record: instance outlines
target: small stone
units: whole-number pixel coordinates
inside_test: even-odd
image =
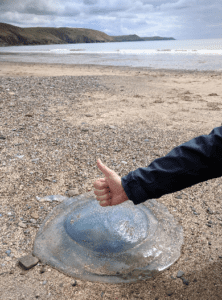
[[[22,228],[26,228],[27,226],[25,223],[21,222],[20,223],[19,221],[18,226]]]
[[[7,138],[3,136],[0,136],[1,141],[2,140],[5,140]]]
[[[149,142],[149,139],[146,139],[143,141],[148,142]]]
[[[20,275],[22,275],[22,276],[26,274],[28,272],[22,271],[21,270]]]
[[[45,281],[47,280],[43,281],[42,285],[46,285],[47,281]]]
[[[24,116],[29,117],[33,117],[33,114],[32,113],[28,113]]]
[[[167,295],[170,296],[173,294],[173,291],[167,291]]]
[[[79,190],[77,189],[72,189],[74,190],[69,190],[67,193],[69,197],[73,197],[74,196],[79,195]]]
[[[182,196],[177,196],[174,198],[181,199],[182,199]]]
[[[110,130],[111,129],[115,129],[116,127],[112,125],[109,125]]]
[[[85,114],[86,117],[93,117],[93,115],[91,114]]]
[[[184,283],[182,284],[189,285],[189,281],[186,279],[182,277],[181,278],[183,282]]]
[[[31,223],[36,224],[38,222],[34,219],[30,219],[30,221]]]
[[[208,242],[208,245],[212,245],[211,242]]]
[[[11,252],[10,248],[9,250],[6,250],[5,252],[9,257],[11,253]]]
[[[76,280],[74,280],[74,282],[70,285],[74,286],[78,285],[77,284]]]
[[[41,274],[46,272],[46,270],[43,266],[40,270],[40,272]]]
[[[34,213],[31,213],[31,217],[34,219],[38,219],[39,217],[37,213],[36,212],[32,212]]]
[[[209,208],[205,211],[209,214],[214,214],[214,212],[210,209]]]
[[[10,270],[9,274],[14,274],[14,270]]]
[[[181,278],[184,274],[184,272],[180,270],[179,270],[177,274],[177,278]]]
[[[52,182],[51,181],[51,178],[46,178],[43,180],[48,181]]]
[[[19,261],[20,265],[22,265],[26,270],[27,268],[27,270],[32,268],[33,267],[38,263],[39,259],[35,257],[30,254],[28,255],[27,255],[19,259]]]
[[[212,93],[207,96],[218,96],[218,94],[214,93]]]

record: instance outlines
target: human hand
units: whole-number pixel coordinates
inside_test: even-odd
[[[101,206],[111,206],[119,204],[127,200],[129,200],[122,186],[121,181],[121,177],[114,171],[110,169],[102,163],[100,159],[97,160],[97,165],[100,170],[105,176],[105,178],[100,178],[94,182],[94,186],[95,188],[94,193],[97,197],[96,198],[100,203]]]

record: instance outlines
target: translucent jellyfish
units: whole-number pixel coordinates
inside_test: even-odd
[[[164,206],[155,200],[148,200],[138,205],[129,200],[115,206],[101,207],[95,197],[94,192],[90,192],[78,196],[74,198],[64,198],[65,200],[51,211],[40,228],[35,238],[33,254],[39,258],[42,262],[49,265],[70,276],[84,280],[94,281],[108,283],[129,283],[154,277],[159,272],[164,270],[174,263],[179,257],[182,244],[183,244],[183,233],[182,228]]]

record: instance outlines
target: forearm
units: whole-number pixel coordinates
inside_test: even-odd
[[[164,157],[156,159],[147,168],[139,168],[136,170],[121,178],[122,185],[129,199],[138,204],[152,198],[158,198],[165,194],[172,193],[206,180],[222,176],[222,127],[217,127],[208,135],[203,135],[195,138],[175,148]]]

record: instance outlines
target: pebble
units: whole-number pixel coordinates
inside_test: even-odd
[[[11,253],[11,252],[10,248],[9,250],[6,250],[5,252],[9,257]]]
[[[46,285],[47,281],[45,281],[47,280],[43,281],[42,285]]]
[[[23,270],[23,271],[20,272],[20,275],[25,275],[27,272]]]
[[[177,274],[177,278],[181,278],[184,274],[184,272],[180,270],[179,270]]]
[[[37,213],[33,212],[32,214],[31,212],[31,217],[34,219],[38,219],[39,217]]]
[[[36,265],[38,263],[39,259],[35,257],[30,254],[28,255],[27,255],[19,259],[19,264],[23,266],[26,270],[30,269]]]
[[[0,217],[2,217],[2,214],[0,214]]]
[[[167,295],[170,296],[173,294],[173,291],[169,290],[171,291],[167,291]]]
[[[214,212],[210,209],[209,208],[205,211],[209,214],[214,214]]]
[[[22,228],[26,228],[27,226],[25,223],[21,222],[20,223],[19,221],[18,226]]]
[[[67,193],[69,197],[73,197],[74,196],[79,195],[79,190],[77,189],[72,189],[74,190],[69,190]]]
[[[189,281],[186,279],[182,277],[181,278],[183,282],[184,283],[182,284],[189,285]]]
[[[40,272],[41,274],[46,272],[46,270],[43,266],[40,270]]]
[[[30,219],[30,221],[31,223],[36,224],[38,222],[34,219]]]
[[[214,93],[212,93],[207,96],[218,96],[218,94]]]
[[[77,281],[75,279],[74,282],[70,285],[75,286],[77,285]]]
[[[46,178],[43,180],[51,182],[52,181],[51,178]]]

